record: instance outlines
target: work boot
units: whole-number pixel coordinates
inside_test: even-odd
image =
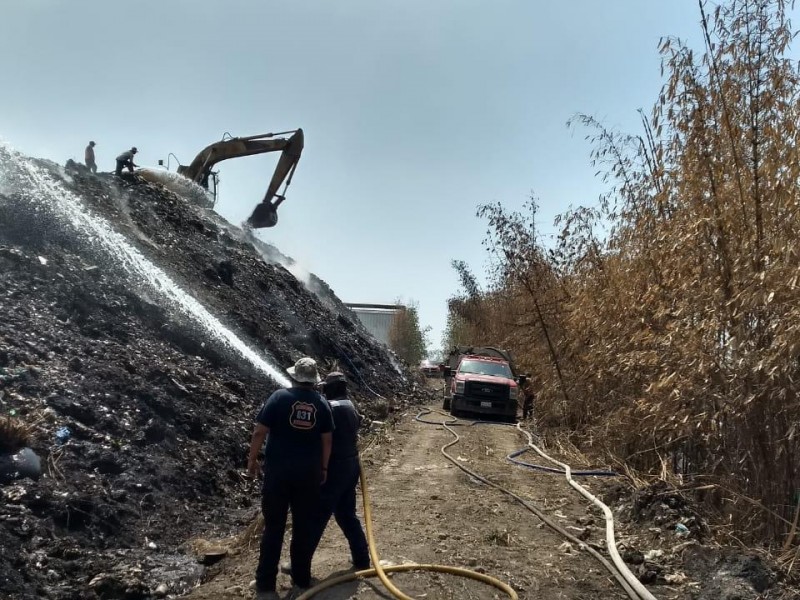
[[[295,598],[301,595],[310,589],[318,585],[320,581],[316,578],[312,577],[306,585],[300,585],[295,582],[289,594],[289,598]]]

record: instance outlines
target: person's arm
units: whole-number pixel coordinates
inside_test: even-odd
[[[251,439],[247,468],[248,474],[254,477],[258,475],[259,466],[258,461],[258,455],[266,437],[269,432],[269,428],[260,423],[256,423]]]
[[[322,484],[326,483],[327,477],[328,467],[332,449],[332,432],[321,433],[322,445]]]

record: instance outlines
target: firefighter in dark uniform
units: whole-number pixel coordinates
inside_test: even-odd
[[[534,396],[532,383],[528,380],[521,388],[523,395],[523,420],[526,421],[532,416],[533,410]]]
[[[360,471],[358,445],[358,432],[362,419],[353,403],[347,396],[347,385],[345,376],[339,372],[332,372],[325,378],[323,393],[331,408],[335,427],[327,481],[322,487],[319,515],[317,521],[313,548],[317,546],[332,515],[348,541],[353,565],[356,570],[369,569],[370,561],[368,546],[362,525],[356,513],[356,487],[359,481]]]
[[[293,382],[292,388],[275,391],[265,403],[258,414],[251,441],[248,462],[248,472],[255,477],[258,473],[258,455],[266,437],[264,456],[264,479],[262,491],[262,507],[265,523],[256,575],[256,600],[277,600],[276,581],[288,511],[292,512],[292,536],[290,548],[292,581],[300,588],[310,587],[311,579],[311,567],[321,486],[327,477],[332,443],[333,420],[330,407],[313,387],[320,381],[315,360],[304,356],[287,370]]]

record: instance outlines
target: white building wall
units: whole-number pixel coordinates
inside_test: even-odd
[[[351,307],[351,309],[356,315],[370,334],[383,344],[388,345],[389,341],[389,334],[397,309],[383,309],[357,308]]]

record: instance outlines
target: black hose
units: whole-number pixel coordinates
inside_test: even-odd
[[[505,458],[510,462],[519,466],[548,473],[565,475],[565,471],[557,468],[534,464],[518,460],[515,458],[531,450],[527,446],[510,454]],[[457,422],[457,418],[453,417],[453,422],[446,422],[450,426],[462,426],[469,427],[483,424],[488,425],[516,427],[515,425],[490,421],[479,420],[468,422]],[[579,471],[572,471],[572,476],[619,476],[617,472],[602,470],[583,470]],[[437,425],[443,425],[442,421],[432,421],[421,418],[423,415],[430,414],[429,409],[425,409],[415,417],[415,421],[426,424]]]
[[[566,471],[557,468],[534,464],[523,462],[515,458],[527,452],[531,449],[527,447],[509,454],[506,458],[509,462],[527,468],[544,472],[565,475]],[[576,471],[574,470],[570,472],[574,476],[619,476],[617,472],[602,470],[582,470]]]
[[[554,531],[587,552],[600,562],[617,581],[631,600],[641,600],[641,596],[634,590],[617,567],[595,549],[571,534],[565,529],[550,519],[537,507],[516,494],[480,475],[463,465],[446,451],[450,447],[460,442],[460,437],[451,426],[457,419],[451,418],[447,421],[437,423],[448,431],[454,436],[453,440],[441,448],[441,453],[453,464],[462,471],[481,482],[507,495],[533,513],[546,525]],[[425,409],[417,416],[434,413],[429,409]]]

